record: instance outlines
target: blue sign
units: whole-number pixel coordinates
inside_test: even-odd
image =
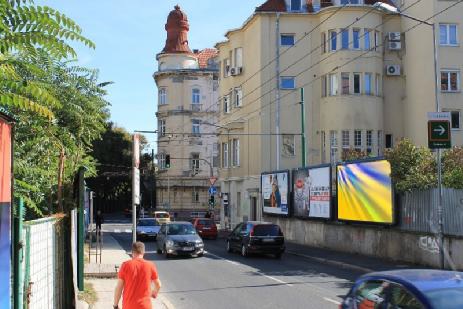
[[[217,192],[217,188],[213,186],[209,187],[208,191],[210,195],[215,195]]]

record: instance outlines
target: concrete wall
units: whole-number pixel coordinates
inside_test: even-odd
[[[351,253],[383,258],[398,262],[404,262],[434,267],[439,267],[439,251],[436,238],[429,234],[422,234],[407,232],[391,228],[369,227],[355,225],[339,224],[330,224],[314,221],[307,221],[290,218],[266,217],[264,219],[279,224],[287,240],[295,243],[341,251]],[[452,264],[459,270],[463,270],[463,239],[454,237],[446,237],[445,241],[446,263],[447,268]]]

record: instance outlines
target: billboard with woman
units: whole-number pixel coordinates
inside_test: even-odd
[[[263,204],[263,212],[269,214],[274,214],[287,216],[289,213],[289,171],[277,171],[279,172],[263,173],[261,176],[261,188]]]

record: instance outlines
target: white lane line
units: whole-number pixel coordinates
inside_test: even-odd
[[[288,286],[292,288],[293,284],[286,282],[271,276],[266,275],[260,272],[255,272],[257,271],[253,272],[269,279],[277,282]],[[223,260],[232,264],[236,266],[241,266],[242,264],[229,260],[219,256],[206,251],[204,252],[216,258]]]
[[[341,302],[331,299],[327,297],[323,297],[323,299],[329,302],[333,303],[337,305],[340,305],[341,303]]]
[[[125,233],[132,233],[132,230],[130,229],[125,229]]]
[[[122,231],[119,229],[114,229],[114,233],[119,233]]]

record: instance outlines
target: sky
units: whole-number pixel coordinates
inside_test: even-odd
[[[111,120],[131,133],[135,130],[156,130],[156,121],[155,115],[157,102],[157,90],[152,75],[157,70],[156,54],[163,49],[166,38],[165,24],[169,13],[177,3],[188,16],[190,26],[189,45],[192,50],[214,47],[215,43],[225,40],[224,34],[227,30],[240,27],[254,11],[255,7],[265,2],[265,0],[241,0],[237,1],[213,0],[67,0],[36,0],[34,4],[50,6],[71,18],[82,28],[82,34],[96,43],[96,49],[92,50],[78,43],[71,44],[77,51],[79,64],[86,67],[100,69],[100,82],[111,81],[115,83],[107,87],[108,93],[107,99],[110,103]],[[154,143],[156,138],[154,134],[146,135],[150,143]]]

